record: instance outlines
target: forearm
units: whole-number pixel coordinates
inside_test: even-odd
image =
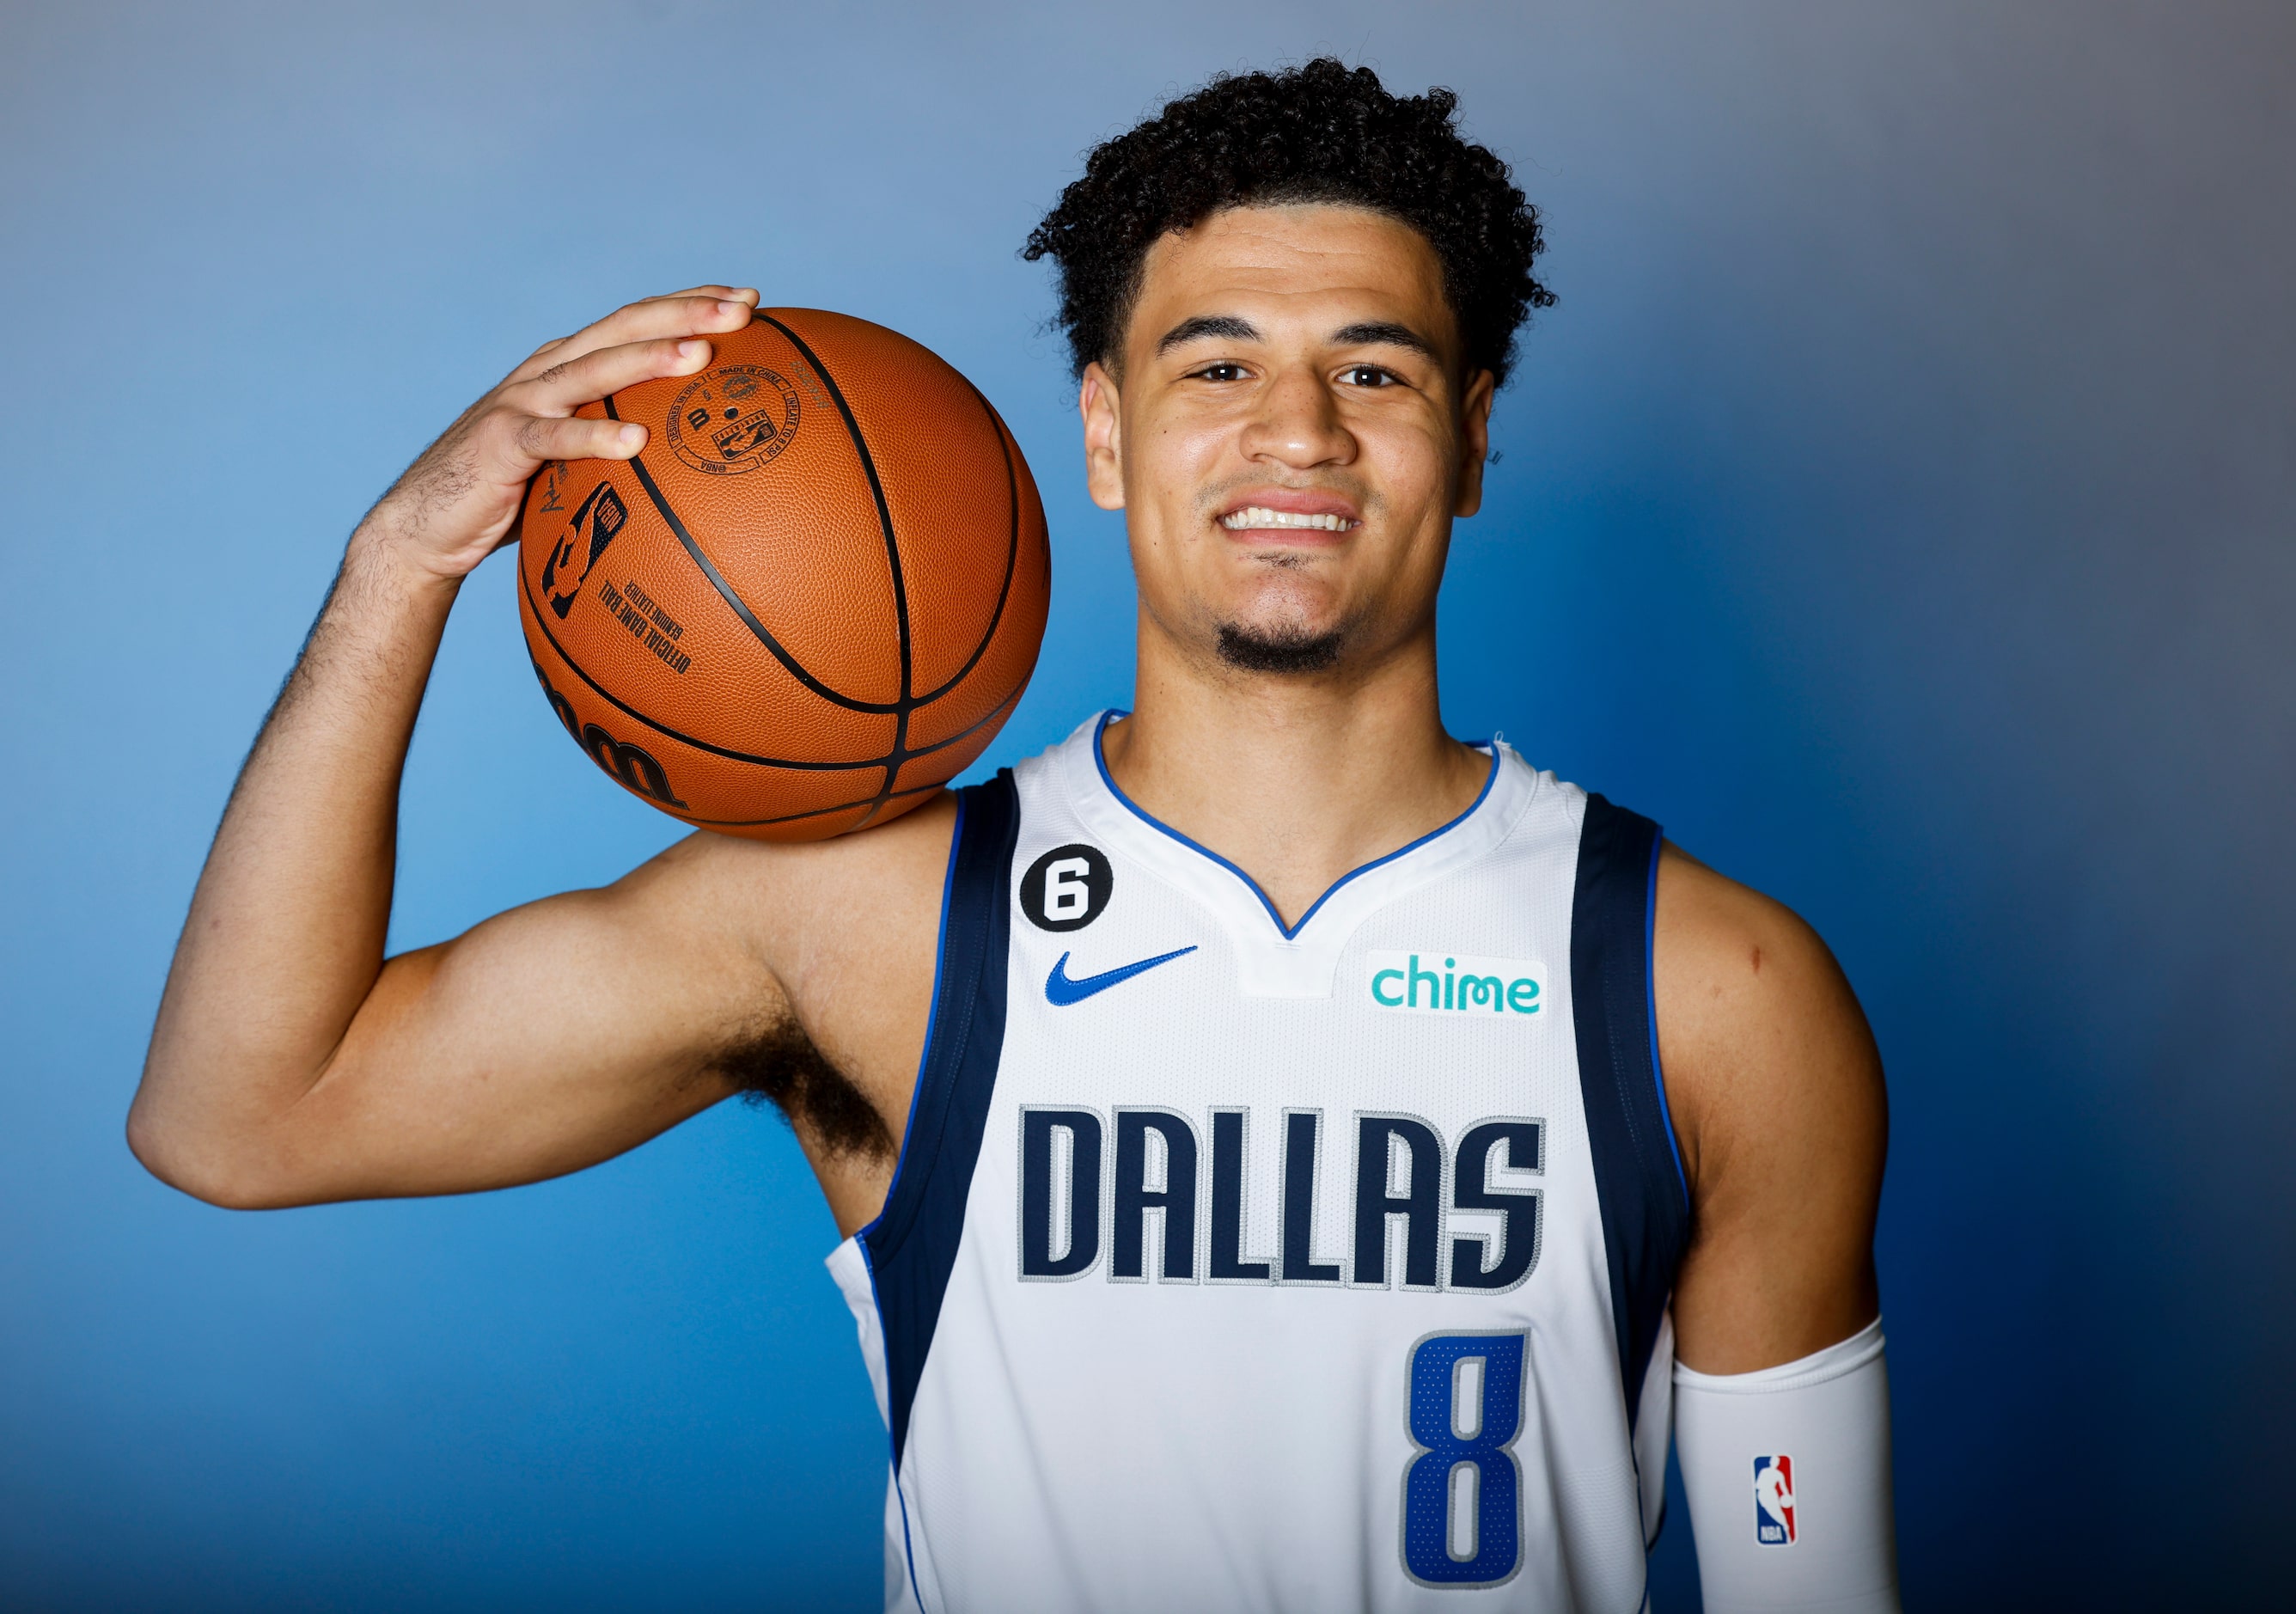
[[[1722,1377],[1677,1365],[1673,1384],[1676,1444],[1693,1524],[1705,1607],[1718,1614],[1792,1610],[1807,1614],[1895,1614],[1898,1608],[1893,1515],[1888,1386],[1879,1320],[1841,1340],[1786,1364]]]
[[[375,982],[381,966],[392,894],[398,786],[415,716],[458,583],[403,559],[393,546],[387,504],[357,533],[310,638],[244,766],[198,885],[160,1005],[144,1082],[130,1118],[130,1142],[155,1172],[211,1197],[227,1197],[235,1159],[314,1084]]]

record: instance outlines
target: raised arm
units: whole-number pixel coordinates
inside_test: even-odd
[[[536,353],[430,446],[359,525],[308,644],[243,767],[198,885],[165,992],[128,1129],[131,1147],[155,1174],[198,1196],[234,1207],[488,1187],[571,1169],[628,1147],[726,1094],[711,1055],[780,1003],[776,982],[755,947],[727,944],[734,919],[711,900],[710,839],[675,849],[608,890],[564,896],[500,916],[455,942],[384,961],[394,872],[398,788],[406,748],[444,624],[463,577],[513,534],[526,481],[545,460],[631,456],[645,440],[643,426],[573,417],[580,405],[644,379],[696,372],[709,360],[709,334],[746,324],[756,293],[708,286],[633,305]]]

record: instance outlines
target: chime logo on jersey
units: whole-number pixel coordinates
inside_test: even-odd
[[[1522,1020],[1534,1019],[1541,1014],[1547,977],[1546,966],[1538,961],[1475,956],[1439,952],[1374,951],[1368,960],[1369,996],[1375,1008],[1393,1012]]]
[[[1765,1546],[1792,1545],[1796,1538],[1795,1511],[1791,1456],[1780,1455],[1757,1455],[1753,1460],[1757,1542]]]

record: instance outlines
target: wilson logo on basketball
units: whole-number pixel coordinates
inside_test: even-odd
[[[552,685],[537,662],[533,668],[553,710],[570,734],[599,766],[633,791],[665,806],[683,807],[687,805],[675,795],[660,761],[639,745],[617,740],[598,724],[580,722],[570,702]]]
[[[687,805],[675,796],[661,764],[650,753],[634,743],[618,741],[595,723],[586,725],[578,737],[583,746],[603,769],[617,777],[628,789],[664,805],[681,807]]]
[[[680,460],[690,467],[709,474],[730,475],[752,471],[778,456],[792,439],[801,419],[799,391],[776,372],[757,365],[727,365],[693,381],[677,395],[668,421],[668,445]]]

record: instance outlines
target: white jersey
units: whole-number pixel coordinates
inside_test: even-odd
[[[1496,741],[1482,795],[1453,823],[1347,876],[1288,928],[1242,871],[1145,815],[1117,789],[1100,757],[1103,716],[1049,752],[963,794],[944,904],[931,1023],[900,1162],[883,1214],[829,1260],[855,1311],[893,1453],[887,1512],[889,1606],[931,1614],[964,1610],[1638,1610],[1661,1498],[1672,1352],[1664,1308],[1687,1228],[1686,1196],[1655,1062],[1648,963],[1657,828],[1528,765]]]

